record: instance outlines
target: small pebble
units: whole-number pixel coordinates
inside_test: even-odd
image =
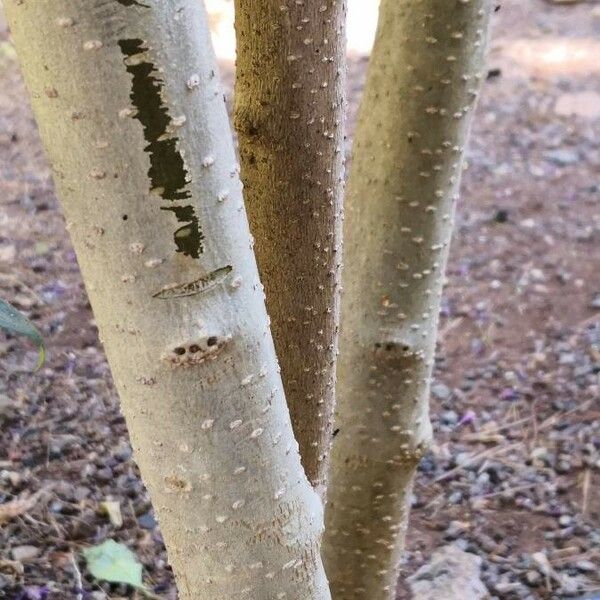
[[[141,528],[149,530],[154,530],[157,526],[157,522],[154,517],[152,512],[148,512],[136,518],[138,523]]]
[[[431,391],[434,397],[440,400],[444,400],[448,399],[451,395],[451,389],[443,383],[437,383],[432,386]]]
[[[534,587],[539,585],[542,581],[542,575],[538,571],[534,570],[528,570],[525,576],[526,583],[530,586]]]
[[[23,545],[11,548],[11,555],[14,560],[20,562],[26,562],[35,558],[40,554],[40,548],[30,545]]]
[[[563,527],[567,527],[573,524],[573,517],[565,514],[560,516],[558,520],[559,524]]]

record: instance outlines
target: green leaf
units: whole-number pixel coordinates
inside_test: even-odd
[[[10,304],[0,299],[0,327],[11,333],[21,335],[26,337],[33,341],[37,346],[39,351],[39,356],[36,370],[40,368],[44,362],[45,358],[45,348],[43,339],[40,333],[31,322]]]
[[[95,578],[115,583],[125,583],[135,587],[142,587],[142,566],[138,561],[136,555],[128,548],[124,545],[109,539],[99,545],[84,550],[83,554],[90,572]]]
[[[149,598],[159,598],[152,593],[142,584],[142,566],[133,552],[125,545],[109,539],[100,544],[84,550],[83,555],[87,563],[88,570],[95,578],[113,583],[123,583],[133,586]]]

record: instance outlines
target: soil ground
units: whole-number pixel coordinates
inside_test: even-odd
[[[593,3],[550,4],[542,0],[506,0],[497,14],[489,70],[472,137],[444,299],[432,405],[436,444],[421,466],[415,488],[404,577],[416,571],[434,549],[452,541],[482,557],[482,577],[492,597],[503,599],[593,597],[600,589],[600,249],[600,37],[600,7]],[[28,315],[44,333],[50,353],[46,365],[33,376],[29,371],[36,355],[20,339],[0,338],[0,503],[23,500],[28,509],[0,527],[0,599],[135,598],[130,588],[93,582],[81,558],[81,550],[108,538],[126,542],[143,561],[145,582],[163,599],[176,598],[159,530],[128,445],[127,433],[41,147],[6,29],[0,20],[0,294]],[[351,131],[368,59],[353,55],[350,68]],[[124,524],[113,526],[101,506],[107,500],[118,502]],[[406,584],[399,583],[398,598],[410,598]],[[231,83],[231,68],[224,65],[225,81]]]

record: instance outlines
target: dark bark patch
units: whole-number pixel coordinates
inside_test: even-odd
[[[124,6],[138,6],[142,7],[149,8],[149,6],[141,3],[136,0],[117,0],[118,3]]]
[[[191,198],[191,193],[187,188],[189,179],[183,158],[178,148],[178,138],[171,134],[173,126],[172,119],[163,101],[162,94],[163,84],[153,63],[149,61],[145,53],[149,50],[141,39],[123,39],[118,42],[125,59],[126,68],[132,77],[131,101],[136,110],[135,118],[142,124],[145,140],[149,143],[144,149],[150,156],[150,166],[148,173],[151,183],[151,191],[166,200],[174,202]],[[178,252],[197,259],[203,251],[203,236],[197,215],[191,205],[183,206],[164,206],[160,208],[174,213],[178,221],[185,224],[175,232],[174,239]],[[127,2],[131,4],[132,0],[118,0],[122,3]]]

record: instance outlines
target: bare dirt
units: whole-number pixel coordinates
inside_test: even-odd
[[[446,288],[432,401],[436,445],[421,465],[415,488],[409,542],[402,575],[414,573],[433,548],[452,542],[483,557],[482,577],[492,598],[592,598],[600,592],[600,232],[600,7],[594,3],[551,4],[542,0],[506,0],[497,14],[487,79],[473,132]],[[82,549],[110,538],[127,543],[143,561],[145,582],[164,599],[176,597],[158,526],[132,457],[124,423],[50,177],[5,26],[0,28],[0,296],[14,303],[34,321],[46,338],[50,357],[39,373],[29,373],[36,354],[22,340],[0,337],[0,507],[12,501],[20,514],[0,525],[0,597],[8,600],[134,598],[136,591],[92,580],[81,557]],[[353,56],[350,64],[351,133],[367,59]],[[113,526],[101,506],[107,499],[119,502],[123,526]],[[399,598],[410,598],[406,585],[399,584]],[[231,68],[224,66],[227,83],[231,81]]]

